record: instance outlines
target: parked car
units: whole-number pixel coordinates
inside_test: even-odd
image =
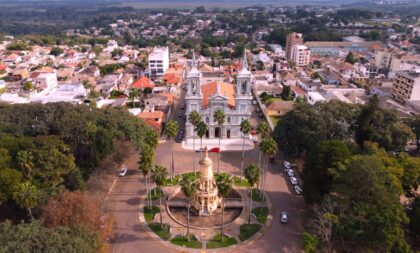
[[[258,136],[256,135],[251,135],[251,140],[255,143],[256,143],[260,140],[258,140]]]
[[[274,156],[270,156],[269,159],[270,163],[275,163],[275,157]]]
[[[292,176],[294,177],[290,177],[290,182],[291,180],[292,185],[298,185],[298,181],[296,177]]]
[[[291,169],[291,165],[288,161],[284,161],[284,164],[283,162],[285,169]]]
[[[125,176],[128,170],[128,168],[124,165],[122,165],[120,171],[119,172],[119,176],[123,177],[124,176]]]
[[[252,135],[256,135],[257,134],[257,130],[253,127],[252,126],[250,133]]]
[[[259,114],[258,114],[260,118],[264,118],[264,114],[260,112]]]
[[[196,149],[196,152],[205,152],[206,148],[203,147],[203,148]]]
[[[294,185],[294,189],[297,195],[301,195],[302,194],[302,190],[300,186],[296,185],[295,187]]]
[[[257,101],[256,100],[252,100],[252,104],[255,105],[257,105]]]
[[[281,212],[281,214],[280,219],[282,224],[287,224],[288,222],[288,213],[286,212]]]
[[[294,177],[295,175],[293,170],[291,169],[286,169],[286,171],[289,177]]]

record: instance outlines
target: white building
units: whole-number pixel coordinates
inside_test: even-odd
[[[307,102],[312,105],[313,105],[318,102],[325,101],[327,100],[318,92],[307,92],[306,97]]]
[[[391,91],[392,98],[401,103],[404,103],[408,101],[420,101],[420,73],[416,72],[397,72],[396,77],[393,84],[392,93]]]
[[[209,127],[204,139],[213,139],[221,137],[223,139],[241,139],[240,125],[243,120],[250,119],[251,113],[251,102],[252,98],[251,91],[251,73],[248,69],[247,59],[244,57],[242,70],[238,73],[236,85],[217,81],[201,84],[202,73],[198,70],[194,55],[192,68],[187,75],[187,85],[188,85],[186,97],[186,117],[193,111],[199,112],[203,120]],[[217,109],[223,110],[226,116],[224,123],[220,128],[213,116]],[[186,127],[186,142],[193,140],[193,127],[187,120]]]
[[[148,59],[149,61],[149,67],[150,75],[153,77],[162,77],[165,72],[169,67],[169,48],[167,47],[155,47],[151,53],[150,54]]]
[[[296,66],[299,67],[303,67],[309,64],[310,63],[310,59],[311,53],[309,48],[303,45],[294,45],[292,48],[291,57],[291,61],[295,62]]]

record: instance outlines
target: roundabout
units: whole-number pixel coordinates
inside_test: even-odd
[[[141,224],[146,230],[148,235],[165,246],[177,250],[195,252],[199,249],[205,249],[213,251],[233,249],[242,247],[258,239],[271,224],[273,219],[273,208],[270,198],[265,194],[256,189],[252,190],[253,195],[250,199],[250,187],[244,187],[244,181],[239,185],[233,184],[232,175],[227,173],[213,174],[212,162],[207,153],[200,163],[200,171],[196,173],[191,172],[180,175],[181,180],[180,185],[176,184],[163,187],[161,195],[163,201],[154,200],[151,205],[147,203],[145,195],[139,206],[139,219]],[[227,178],[231,184],[230,189],[226,195],[220,194],[220,178]],[[185,195],[185,187],[183,181],[191,180],[191,194],[187,190],[189,197]]]

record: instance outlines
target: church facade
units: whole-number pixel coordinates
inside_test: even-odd
[[[198,68],[193,55],[193,61],[191,70],[187,74],[187,93],[185,98],[186,102],[186,113],[187,119],[189,114],[193,111],[199,112],[203,121],[208,125],[208,130],[203,140],[208,139],[218,139],[220,135],[222,139],[237,139],[242,138],[242,134],[240,130],[240,125],[243,119],[250,119],[251,115],[251,103],[252,99],[251,90],[251,73],[248,69],[248,65],[245,56],[244,57],[242,70],[238,72],[236,84],[227,83],[219,81],[205,83],[201,83],[202,75]],[[220,127],[213,116],[217,109],[223,110],[226,116],[224,124]],[[195,133],[193,127],[187,120],[186,126],[186,142],[192,141]]]

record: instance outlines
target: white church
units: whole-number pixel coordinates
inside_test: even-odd
[[[199,112],[203,121],[208,125],[208,131],[203,139],[203,143],[213,139],[218,139],[220,135],[222,140],[231,139],[242,139],[242,134],[240,131],[240,125],[242,120],[247,119],[249,120],[251,116],[251,103],[252,99],[251,90],[251,73],[248,69],[248,63],[244,54],[242,69],[237,76],[237,81],[236,85],[219,81],[215,81],[206,83],[201,83],[202,75],[199,70],[194,55],[192,61],[192,68],[187,74],[187,93],[185,98],[186,102],[186,113],[187,119],[189,114],[193,111]],[[224,124],[220,127],[213,117],[214,113],[218,109],[223,110],[226,116]],[[186,137],[185,141],[188,143],[192,142],[193,136],[193,126],[187,121],[186,126]]]

